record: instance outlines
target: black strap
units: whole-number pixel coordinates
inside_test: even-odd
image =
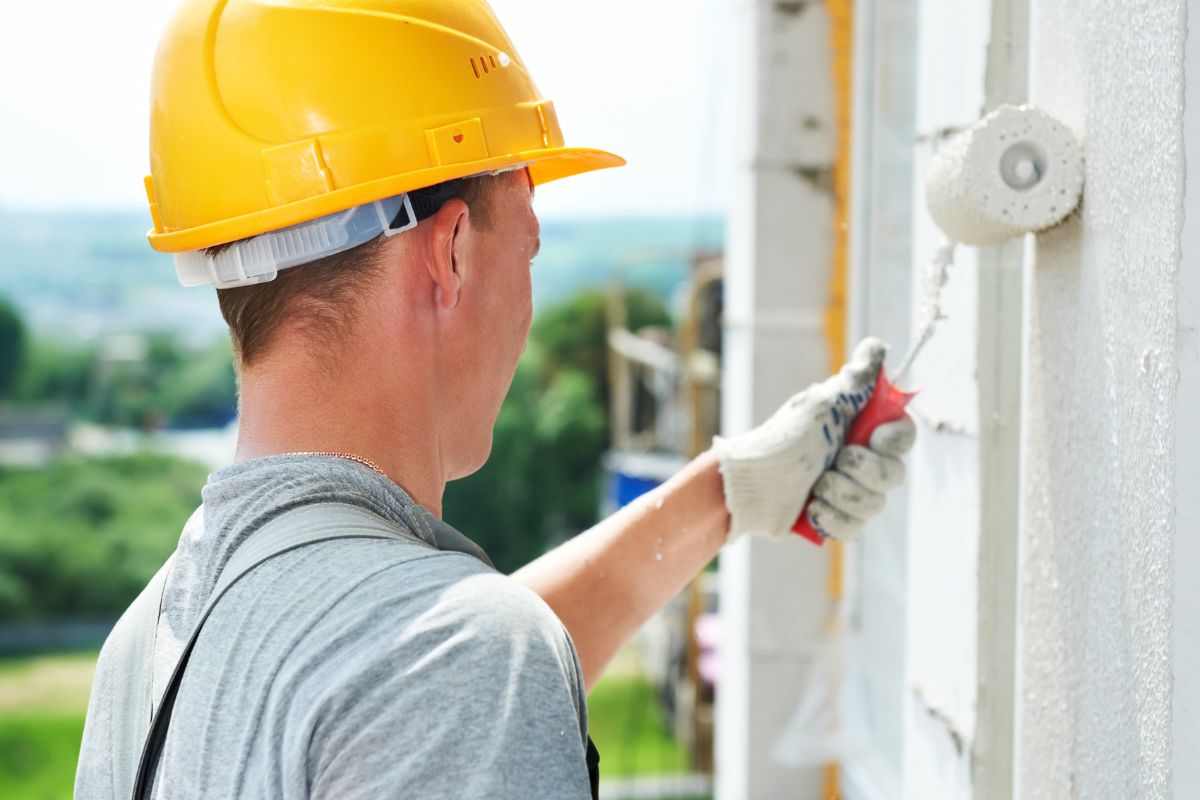
[[[209,600],[206,610],[196,625],[174,669],[161,702],[153,716],[150,730],[139,763],[132,796],[133,800],[150,800],[150,792],[164,748],[174,706],[184,673],[202,628],[221,598],[244,577],[271,558],[316,542],[350,538],[386,538],[381,536],[362,535],[353,537],[342,534],[308,541],[303,544],[275,552],[253,564],[228,583],[215,598]],[[429,520],[438,549],[462,552],[476,557],[491,567],[491,560],[480,547],[453,528],[435,517]],[[599,800],[599,753],[589,735],[586,759],[593,800]]]
[[[446,202],[460,195],[465,185],[465,179],[455,179],[429,187],[409,192],[408,195],[417,223],[436,214]],[[389,227],[395,229],[404,227],[412,221],[408,217],[407,209],[403,204],[398,214]]]
[[[134,800],[149,800],[152,785],[167,737],[174,705],[182,678],[202,628],[221,598],[244,577],[262,564],[274,557],[310,544],[334,539],[357,538],[372,538],[379,539],[387,537],[366,535],[356,536],[336,535],[310,541],[304,544],[278,551],[260,560],[243,571],[227,584],[216,597],[210,600],[206,610],[196,625],[174,669],[160,705],[154,713],[150,729],[139,763],[132,796]]]
[[[587,752],[586,759],[588,770],[592,796],[593,800],[599,800],[599,791],[600,773],[599,769],[600,759],[600,755],[590,735],[587,740]]]

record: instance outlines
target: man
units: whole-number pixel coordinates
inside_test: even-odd
[[[445,484],[477,470],[489,456],[492,427],[524,346],[531,319],[530,264],[540,244],[532,198],[538,183],[623,162],[604,152],[563,148],[552,107],[539,95],[491,11],[482,0],[189,0],[166,32],[155,68],[151,194],[155,248],[175,253],[183,282],[214,284],[236,348],[241,421],[236,465],[212,474],[165,578],[148,687],[122,686],[127,669],[111,639],[100,658],[77,777],[77,797],[122,797],[129,750],[116,719],[132,694],[145,690],[170,721],[152,787],[156,797],[312,797],[581,798],[593,795],[585,696],[617,649],[731,539],[750,532],[784,537],[814,485],[813,523],[827,535],[852,538],[900,479],[914,430],[907,419],[877,430],[871,448],[838,448],[845,429],[871,394],[885,349],[866,342],[839,375],[795,397],[761,428],[721,441],[655,492],[513,575],[498,575],[478,548],[440,519]],[[204,622],[174,695],[169,678],[234,552],[271,522],[319,505],[360,509],[397,531],[397,538],[322,541],[282,553],[257,566],[225,593]]]

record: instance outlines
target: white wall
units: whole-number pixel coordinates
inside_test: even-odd
[[[1087,183],[1080,213],[1058,228],[1021,244],[982,252],[965,247],[957,260],[945,298],[949,318],[924,354],[911,381],[926,388],[916,407],[947,430],[925,430],[910,463],[906,565],[892,574],[906,587],[890,617],[880,602],[895,585],[865,586],[860,601],[858,658],[904,657],[903,681],[857,662],[851,673],[867,709],[885,708],[871,699],[896,691],[904,702],[903,760],[894,757],[897,735],[880,714],[867,750],[847,758],[847,787],[852,798],[1200,797],[1200,583],[1192,573],[1200,562],[1200,168],[1186,177],[1185,156],[1200,158],[1200,45],[1186,40],[1185,5],[1200,14],[1200,0],[918,0],[912,175],[919,180],[940,133],[972,123],[998,101],[1028,99],[1069,124],[1082,138],[1087,159]],[[791,298],[798,277],[785,278],[797,235],[774,203],[826,213],[819,195],[809,194],[758,162],[740,196],[763,217],[731,235],[731,264],[756,264],[752,278],[730,278],[731,343],[747,360],[736,367],[731,349],[729,424],[733,430],[768,412],[781,389],[768,375],[777,359],[815,333],[814,309]],[[900,211],[875,194],[897,182],[887,163],[907,124],[893,89],[879,70],[859,77],[858,113],[882,113],[892,128],[857,143],[855,275],[850,306],[855,334],[893,331],[903,316],[885,308],[897,291],[884,263],[898,253],[912,253],[902,272],[912,277],[940,242],[916,179]],[[781,672],[758,668],[772,659],[803,675],[804,643],[792,634],[814,635],[812,614],[788,626],[758,615],[765,592],[754,598],[755,576],[817,580],[817,565],[806,560],[773,571],[774,551],[736,550],[726,557],[733,609],[746,616],[735,652],[746,673],[777,681]],[[754,715],[765,695],[741,686],[722,700],[746,706],[729,733],[758,743],[777,721]],[[895,541],[876,529],[858,564],[895,557]],[[811,782],[769,795],[723,781],[723,796],[813,796]],[[996,683],[1016,674],[1016,725]],[[874,47],[872,58],[888,52],[888,37],[858,38]],[[1002,561],[1019,541],[1018,579]],[[753,746],[737,765],[748,776],[755,770]],[[1015,655],[1011,632],[995,634],[1005,617],[1017,624]],[[988,617],[1019,591],[1019,607]],[[909,208],[910,229],[898,233],[895,225]],[[1019,420],[1009,404],[1019,384]]]
[[[1186,172],[1184,218],[1176,325],[1179,378],[1175,399],[1175,429],[1174,458],[1178,470],[1175,477],[1175,529],[1173,558],[1172,657],[1173,672],[1172,779],[1176,798],[1196,794],[1200,788],[1200,580],[1196,580],[1196,565],[1200,563],[1200,456],[1200,414],[1196,414],[1196,398],[1200,398],[1200,273],[1195,266],[1200,258],[1200,167],[1200,112],[1200,37],[1189,35],[1186,42],[1184,136],[1186,163],[1194,166]],[[1187,16],[1191,25],[1200,19],[1200,0],[1187,0]]]
[[[1192,418],[1197,399],[1180,395],[1180,237],[1183,220],[1184,4],[1182,0],[1036,0],[1033,5],[1032,101],[1070,125],[1085,141],[1087,176],[1082,214],[1037,240],[1036,261],[1029,276],[1024,449],[1019,737],[1019,783],[1023,798],[1171,797],[1172,729],[1172,545],[1192,541],[1198,532],[1175,517],[1174,503],[1200,487],[1180,485],[1180,468],[1194,468],[1195,450],[1180,451],[1178,416]],[[1195,781],[1175,786],[1175,797],[1196,797]],[[1195,341],[1189,329],[1189,378],[1195,380]],[[1174,609],[1176,619],[1186,619],[1194,607]],[[1196,307],[1185,308],[1194,326]],[[1194,423],[1185,432],[1196,439]]]

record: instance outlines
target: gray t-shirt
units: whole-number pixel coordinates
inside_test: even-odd
[[[155,648],[154,697],[157,708],[176,661],[232,552],[262,524],[299,505],[335,501],[360,506],[416,534],[413,541],[341,540],[313,544],[275,557],[232,586],[205,624],[180,687],[154,791],[158,798],[521,798],[591,798],[586,762],[586,694],[578,658],[561,622],[538,596],[469,554],[436,549],[439,522],[390,481],[365,466],[337,457],[277,456],[245,462],[213,474],[203,492],[204,503],[185,526],[166,588]],[[113,668],[101,655],[76,780],[76,798],[111,798],[111,742],[105,741],[107,725],[92,723],[102,697],[114,690]]]

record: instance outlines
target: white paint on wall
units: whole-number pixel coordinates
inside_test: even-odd
[[[1024,443],[1021,629],[1019,648],[1018,782],[1023,798],[1171,796],[1171,566],[1176,478],[1174,457],[1178,344],[1177,308],[1182,212],[1183,0],[1038,0],[1033,4],[1032,102],[1063,120],[1084,138],[1088,177],[1081,215],[1039,238],[1029,286]]]
[[[1200,558],[1200,491],[1200,414],[1195,413],[1200,392],[1200,270],[1194,268],[1200,258],[1200,35],[1189,35],[1186,42],[1184,135],[1186,160],[1185,217],[1182,241],[1181,264],[1194,266],[1179,271],[1179,300],[1177,311],[1179,381],[1176,398],[1175,460],[1178,466],[1175,487],[1174,585],[1172,615],[1173,678],[1172,777],[1176,797],[1189,797],[1200,793],[1200,581],[1195,577]],[[1200,0],[1188,0],[1187,11],[1190,26],[1200,22]]]

